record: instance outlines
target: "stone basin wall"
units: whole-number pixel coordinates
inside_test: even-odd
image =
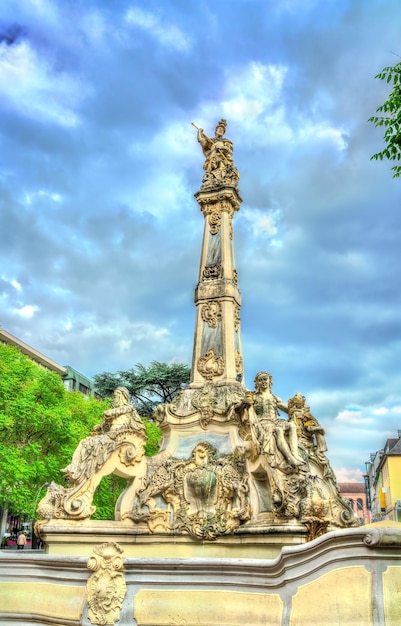
[[[204,626],[398,626],[401,622],[401,529],[363,527],[355,529],[334,531],[307,544],[283,548],[279,556],[272,560],[256,559],[198,558],[194,559],[162,558],[129,558],[124,560],[123,576],[126,588],[117,625],[170,626],[175,625]],[[72,557],[2,551],[0,555],[0,623],[4,626],[22,626],[30,623],[40,625],[87,625],[103,622],[88,620],[87,581],[91,575],[87,557]]]

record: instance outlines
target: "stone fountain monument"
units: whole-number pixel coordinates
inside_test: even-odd
[[[38,508],[41,519],[37,527],[51,554],[60,552],[83,554],[82,536],[86,536],[85,549],[97,544],[100,536],[117,534],[129,555],[153,556],[162,546],[164,556],[173,556],[179,547],[181,556],[205,555],[241,557],[274,556],[286,545],[302,544],[331,530],[359,525],[348,502],[342,499],[326,453],[324,430],[311,413],[304,396],[298,392],[285,403],[272,392],[272,375],[260,371],[255,378],[253,392],[245,388],[241,339],[241,303],[234,249],[233,217],[242,204],[238,189],[239,174],[233,159],[233,143],[225,137],[226,123],[224,119],[218,122],[213,139],[198,127],[197,136],[205,157],[203,181],[195,196],[204,218],[204,229],[198,281],[195,291],[196,316],[191,381],[171,402],[157,406],[154,417],[164,434],[161,451],[151,459],[144,456],[145,430],[123,387],[115,391],[112,409],[105,412],[103,422],[78,447],[69,466],[64,471],[70,484],[68,488],[52,483]],[[101,478],[113,472],[129,480],[118,501],[113,522],[91,522],[93,494]]]
[[[0,559],[0,622],[8,626],[21,626],[26,623],[86,626],[93,624],[133,624],[139,626],[312,626],[398,626],[401,613],[401,529],[360,527],[348,502],[342,499],[328,458],[324,430],[312,413],[303,394],[297,392],[286,402],[273,393],[271,373],[262,370],[255,375],[253,391],[245,387],[241,339],[241,302],[234,250],[233,217],[242,204],[238,189],[239,174],[234,163],[232,142],[225,138],[226,120],[219,120],[212,139],[199,127],[196,134],[205,157],[202,184],[195,197],[205,220],[198,281],[195,291],[196,315],[191,380],[170,403],[157,406],[154,418],[164,433],[160,452],[149,459],[143,454],[147,435],[125,388],[116,388],[111,408],[103,413],[103,421],[79,444],[69,465],[63,470],[69,486],[51,483],[38,508],[37,534],[44,540],[47,554],[2,555]],[[92,521],[94,493],[102,478],[114,472],[128,481],[116,504],[114,521]]]

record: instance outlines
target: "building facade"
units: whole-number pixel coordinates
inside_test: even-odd
[[[397,438],[391,438],[387,440],[383,448],[371,454],[370,459],[366,464],[366,468],[367,472],[365,478],[367,499],[370,506],[373,521],[387,520],[401,522],[401,430],[398,430]]]
[[[367,506],[367,500],[365,487],[365,483],[355,482],[344,482],[338,484],[342,498],[343,498],[349,501],[355,514],[358,518],[361,525],[370,523],[370,512]]]
[[[36,363],[45,368],[58,374],[62,379],[67,390],[72,391],[78,391],[86,396],[95,394],[93,381],[70,366],[64,366],[59,364],[3,329],[0,327],[0,342],[16,347],[24,354]]]

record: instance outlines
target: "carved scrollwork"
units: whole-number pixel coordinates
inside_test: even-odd
[[[120,618],[121,607],[126,593],[126,585],[123,573],[123,560],[122,556],[123,550],[117,543],[104,543],[95,548],[87,564],[87,568],[93,572],[87,583],[88,619],[94,624],[98,625],[115,624]]]
[[[223,267],[221,263],[217,263],[209,266],[206,266],[203,271],[202,278],[205,280],[213,280],[217,279],[222,278],[223,274]]]
[[[216,449],[209,442],[199,442],[192,451],[191,458],[187,460],[179,460],[169,459],[154,469],[147,477],[144,489],[140,491],[133,508],[125,517],[137,522],[147,521],[150,531],[157,527],[166,531],[187,532],[198,539],[213,540],[220,535],[232,533],[239,525],[250,518],[250,506],[248,500],[248,475],[246,471],[246,461],[242,450],[237,450],[232,454],[219,457]],[[156,507],[156,496],[161,496],[169,510],[163,510]]]
[[[221,305],[218,301],[214,300],[203,305],[201,309],[201,314],[202,320],[206,322],[210,328],[217,328],[218,323],[222,318],[222,314]]]
[[[394,528],[370,528],[366,534],[363,541],[365,545],[371,548],[401,548],[401,534],[399,530]]]
[[[223,211],[227,212],[231,218],[235,211],[239,211],[241,200],[236,192],[230,189],[225,190],[219,190],[219,192],[213,191],[207,192],[204,190],[198,194],[196,194],[197,200],[200,206],[202,213],[206,216],[217,210],[218,212]]]
[[[200,412],[200,416],[199,421],[202,428],[206,429],[212,418],[218,406],[218,392],[212,383],[206,383],[202,388],[194,393],[191,404]]]
[[[147,438],[145,428],[138,414],[130,402],[129,393],[126,388],[120,387],[115,390],[112,406],[103,413],[103,422],[95,427],[93,433],[80,442],[73,455],[71,462],[64,470],[70,486],[65,488],[55,483],[51,483],[44,498],[39,502],[38,511],[42,519],[38,524],[38,528],[54,517],[58,519],[81,520],[89,518],[95,512],[96,507],[92,505],[93,496],[99,483],[104,476],[114,472],[123,477],[132,479],[139,471],[138,467],[143,467],[144,448]]]
[[[225,365],[224,360],[222,356],[216,356],[214,349],[210,349],[204,356],[198,359],[197,367],[199,372],[206,380],[211,381],[216,377],[220,376],[224,373]]]
[[[215,235],[219,232],[221,225],[221,214],[218,210],[214,210],[213,212],[209,214],[208,219],[210,230],[211,235]]]

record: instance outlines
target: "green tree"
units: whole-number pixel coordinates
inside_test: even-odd
[[[39,366],[14,347],[0,343],[0,507],[4,510],[10,509],[16,516],[25,514],[28,519],[34,517],[38,500],[45,494],[41,487],[54,480],[57,484],[64,482],[62,469],[68,465],[79,442],[93,430],[94,425],[102,422],[102,414],[110,405],[110,400],[100,401],[92,397],[84,397],[81,393],[67,391],[58,375]],[[98,519],[112,519],[116,500],[127,484],[126,480],[113,475],[103,479],[96,492],[94,502],[97,507],[94,517]],[[148,437],[144,452],[149,456],[158,452],[161,431],[156,425],[143,419]]]
[[[370,159],[381,160],[385,158],[392,161],[401,161],[401,61],[394,66],[390,66],[386,67],[378,74],[375,77],[392,85],[392,90],[387,99],[382,105],[377,108],[376,112],[382,115],[369,117],[369,121],[375,124],[376,127],[385,126],[384,139],[386,146],[383,150],[373,155]],[[394,173],[393,178],[401,176],[401,165],[395,165],[391,168]]]
[[[0,489],[1,505],[3,509],[9,508],[16,514],[24,514],[29,518],[33,516],[36,502],[41,493],[40,487],[52,480],[59,482],[62,477],[61,469],[69,463],[76,446],[101,419],[102,413],[108,406],[108,402],[83,397],[80,393],[67,392],[59,376],[37,365],[16,348],[0,343]]]
[[[95,388],[101,397],[110,397],[117,386],[124,386],[129,390],[132,402],[140,415],[151,418],[155,407],[161,403],[169,403],[180,390],[182,385],[188,383],[190,379],[190,369],[187,365],[179,363],[175,364],[170,364],[154,361],[147,367],[139,363],[131,369],[126,371],[120,371],[115,374],[104,372],[94,376]]]

